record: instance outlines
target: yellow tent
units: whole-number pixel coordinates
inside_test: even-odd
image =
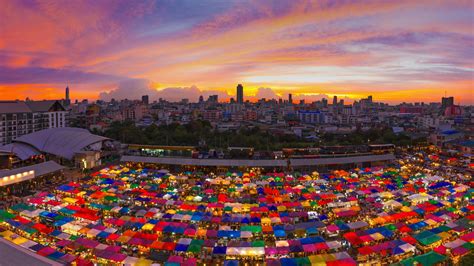
[[[151,230],[153,229],[155,225],[153,224],[147,223],[142,226],[142,230]]]
[[[134,265],[137,266],[147,266],[152,265],[153,261],[143,258],[139,258],[138,261],[136,261]]]

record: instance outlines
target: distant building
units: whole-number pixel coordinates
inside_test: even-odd
[[[224,113],[220,110],[204,110],[202,113],[202,119],[205,120],[212,122],[216,122],[220,120],[222,118],[223,114]]]
[[[400,113],[405,114],[421,114],[423,113],[423,109],[422,107],[414,106],[401,106],[400,109]]]
[[[448,107],[453,106],[454,104],[454,97],[450,96],[452,97],[442,97],[441,102],[441,109],[444,110]]]
[[[146,105],[150,104],[149,103],[149,96],[147,95],[143,95],[142,98],[142,103]]]
[[[211,103],[218,103],[218,95],[211,95],[209,96],[207,101]]]
[[[337,96],[334,96],[333,99],[333,105],[337,105],[338,101]]]
[[[299,110],[297,114],[299,119],[302,123],[311,124],[319,124],[323,122],[324,120],[323,114],[321,112],[317,111],[307,111]]]
[[[128,106],[121,108],[120,113],[122,120],[126,120],[137,121],[142,120],[144,116],[148,114],[148,107],[142,104],[137,104],[139,105],[134,105]]]
[[[68,85],[65,90],[65,99],[64,104],[65,106],[69,106],[71,104],[70,95],[70,91]]]
[[[244,103],[244,99],[243,96],[244,98],[243,88],[242,84],[238,84],[237,87],[237,103],[241,104]]]
[[[67,115],[68,113],[63,105],[58,100],[51,100],[47,101],[29,101],[25,102],[21,101],[0,101],[0,144],[3,145],[10,143],[17,138],[23,135],[50,128],[59,128],[66,127],[67,123]]]
[[[323,98],[322,101],[322,105],[323,107],[327,107],[328,104],[328,100],[325,98]]]
[[[460,106],[454,105],[449,105],[451,106],[447,106],[444,111],[444,115],[447,116],[451,117],[452,116],[458,116],[462,115],[462,108]]]
[[[257,120],[258,116],[256,111],[248,110],[246,112],[245,110],[244,116],[244,120],[247,121],[253,121]]]
[[[292,94],[290,94],[292,93],[288,94],[288,101],[291,105],[293,103]]]
[[[462,139],[465,135],[461,132],[453,129],[447,129],[449,130],[444,130],[432,133],[430,136],[430,142],[437,146],[442,147],[448,142],[449,142]]]

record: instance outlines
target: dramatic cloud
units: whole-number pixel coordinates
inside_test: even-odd
[[[207,97],[210,95],[217,95],[222,100],[226,100],[230,97],[226,92],[209,90],[205,91],[202,91],[195,86],[187,87],[172,87],[160,89],[155,89],[153,83],[145,79],[128,79],[120,82],[117,88],[113,89],[108,92],[104,92],[100,93],[99,98],[103,100],[109,100],[114,99],[119,100],[124,99],[128,99],[132,100],[139,99],[144,95],[148,95],[152,101],[161,98],[172,101],[179,101],[183,99],[187,99],[191,101],[197,101],[200,96]]]
[[[260,89],[259,87],[255,96],[258,99],[264,98],[269,99],[278,99],[280,96],[275,93],[271,88],[265,88],[261,87]]]
[[[214,0],[192,1],[128,1],[124,0],[84,1],[32,1],[11,0],[1,4],[0,11],[0,68],[0,88],[22,87],[20,98],[26,97],[25,93],[45,87],[57,91],[62,90],[64,79],[74,80],[74,87],[78,95],[95,98],[103,91],[120,92],[119,80],[146,79],[158,84],[144,87],[167,98],[192,98],[218,91],[220,97],[233,97],[236,84],[243,83],[249,96],[275,96],[269,91],[258,88],[272,88],[278,97],[289,94],[310,96],[321,94],[347,96],[355,99],[371,94],[376,98],[397,102],[405,100],[405,95],[417,95],[419,100],[431,101],[438,100],[449,87],[451,95],[474,104],[473,89],[473,31],[472,16],[474,5],[472,1],[404,1],[288,1]],[[129,88],[127,93],[135,97],[144,91],[138,88]],[[58,94],[35,92],[40,97],[53,97]],[[9,92],[0,98],[17,96]]]
[[[122,81],[118,85],[118,87],[108,92],[104,92],[100,93],[99,97],[100,99],[109,101],[112,99],[120,100],[123,99],[128,99],[132,100],[141,99],[141,95],[148,95],[152,97],[155,96],[156,90],[151,88],[152,84],[149,80],[143,79],[131,79]]]

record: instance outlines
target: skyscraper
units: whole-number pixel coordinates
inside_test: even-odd
[[[64,105],[69,106],[70,104],[70,96],[69,87],[67,86],[65,90],[65,100]]]
[[[292,93],[288,94],[288,101],[291,105],[293,103],[292,94],[290,94]]]
[[[240,84],[238,84],[237,87],[237,103],[242,104],[244,102],[243,97],[243,86]]]
[[[450,96],[452,97],[442,97],[442,102],[441,100],[442,108],[443,110],[447,108],[445,107],[449,107],[454,105],[454,97]]]
[[[338,101],[337,103],[337,96],[334,96],[333,99],[333,105],[337,105]]]
[[[143,95],[142,98],[142,103],[146,105],[150,104],[149,103],[149,96],[147,95]]]

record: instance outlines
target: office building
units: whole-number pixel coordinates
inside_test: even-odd
[[[142,98],[142,103],[146,105],[150,104],[149,103],[149,96],[147,95],[143,95]]]
[[[69,106],[71,104],[70,95],[70,91],[68,85],[65,90],[65,100],[64,104],[65,106]]]
[[[237,89],[237,103],[241,104],[244,103],[243,94],[243,88],[242,84],[238,84]]]

